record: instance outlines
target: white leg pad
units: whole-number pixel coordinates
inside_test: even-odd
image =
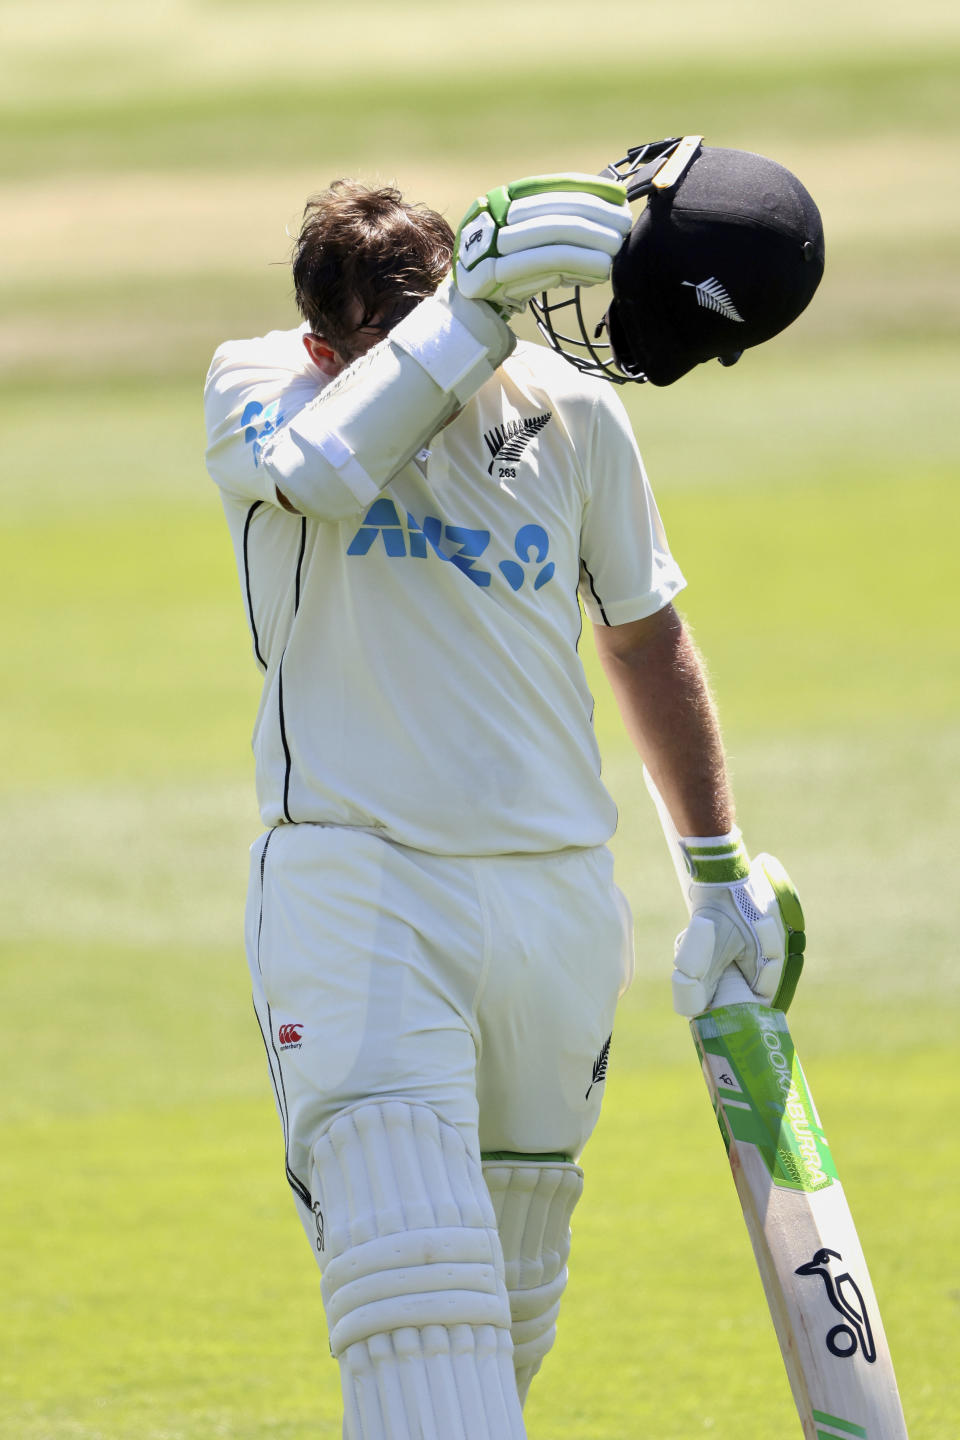
[[[560,1161],[544,1163],[533,1160],[484,1161],[483,1174],[493,1203],[505,1261],[505,1275],[510,1304],[516,1380],[522,1404],[532,1381],[554,1341],[560,1302],[567,1283],[567,1264],[570,1248],[570,1218],[583,1190],[583,1172],[575,1163]]]
[[[424,1106],[388,1101],[366,1104],[338,1116],[314,1147],[311,1190],[324,1220],[323,1292],[332,1352],[340,1363],[347,1440],[522,1440],[525,1435],[513,1367],[509,1304],[495,1217],[481,1171],[457,1131]]]

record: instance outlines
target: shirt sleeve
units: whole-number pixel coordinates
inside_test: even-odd
[[[597,392],[587,446],[585,472],[587,491],[581,530],[579,592],[587,615],[595,625],[615,626],[646,617],[665,607],[687,584],[671,553],[662,522],[625,409],[608,384]]]
[[[265,443],[319,393],[321,381],[298,366],[299,332],[274,332],[259,341],[235,341],[224,344],[216,351],[207,376],[204,397],[207,436],[206,465],[211,477],[222,490],[241,499],[278,503],[274,480],[262,462]]]

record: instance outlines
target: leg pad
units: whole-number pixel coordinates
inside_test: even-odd
[[[332,1352],[340,1364],[347,1440],[523,1440],[524,1429],[513,1369],[510,1312],[495,1216],[481,1170],[458,1131],[426,1107],[399,1101],[370,1102],[338,1116],[314,1146],[310,1191],[324,1218],[323,1292]]]
[[[495,1212],[505,1263],[505,1276],[510,1306],[515,1370],[521,1402],[525,1399],[531,1382],[554,1341],[560,1302],[567,1283],[567,1264],[570,1248],[570,1218],[583,1190],[583,1171],[570,1161],[551,1161],[545,1164],[533,1155],[528,1160],[484,1161],[483,1172]]]

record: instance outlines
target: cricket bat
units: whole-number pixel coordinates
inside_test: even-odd
[[[689,1022],[731,1168],[802,1427],[806,1440],[908,1440],[891,1358],[864,1256],[831,1152],[784,1015],[756,1001],[744,978],[733,968],[723,976],[712,1008]],[[679,878],[688,879],[683,853],[669,813],[649,777],[647,783],[657,807]]]

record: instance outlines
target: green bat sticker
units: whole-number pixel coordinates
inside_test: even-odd
[[[747,1003],[718,1008],[693,1020],[691,1027],[700,1058],[709,1080],[718,1122],[728,1151],[731,1137],[756,1146],[777,1186],[810,1193],[829,1187],[838,1177],[826,1136],[824,1135],[783,1012],[758,1004]]]

